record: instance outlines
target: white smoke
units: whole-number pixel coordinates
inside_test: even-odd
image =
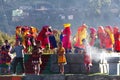
[[[99,47],[94,47],[89,45],[88,41],[87,39],[85,43],[84,43],[86,47],[86,53],[91,56],[91,57],[93,61],[103,63],[107,63],[107,61],[106,61],[109,56],[109,59],[115,57],[120,57],[120,54],[115,52],[108,52],[107,50],[98,48]]]

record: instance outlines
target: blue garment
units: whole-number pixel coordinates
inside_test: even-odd
[[[23,50],[24,48],[22,45],[18,45],[14,47],[11,51],[11,53],[15,53],[14,52],[16,53],[16,57],[21,58],[25,57],[24,56]]]
[[[63,38],[63,34],[60,34],[60,40],[61,42]]]
[[[55,37],[52,35],[50,36],[49,37],[50,44],[52,48],[57,48],[57,43]]]
[[[9,50],[10,49],[10,45],[9,44],[7,45],[3,45],[1,49],[5,51],[5,50]]]

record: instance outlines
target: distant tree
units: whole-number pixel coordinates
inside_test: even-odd
[[[111,4],[111,0],[89,0],[90,6],[93,10],[94,8],[95,13],[100,14],[101,13],[101,9],[102,7],[107,8],[105,6],[109,7]]]

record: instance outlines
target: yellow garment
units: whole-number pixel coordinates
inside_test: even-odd
[[[17,28],[16,29],[16,35],[20,34],[21,32],[21,27]]]
[[[72,25],[70,23],[66,23],[62,25],[65,27],[66,29],[66,27],[70,27]]]
[[[108,28],[105,28],[106,31],[109,35],[111,39],[112,43],[113,45],[115,41],[114,40],[114,35],[112,31]]]
[[[58,64],[61,63],[66,63],[65,50],[63,47],[60,49],[58,49]]]
[[[36,38],[38,33],[38,32],[37,28],[31,26],[33,34],[32,34],[34,38]]]
[[[86,26],[83,25],[79,27],[76,35],[76,40],[77,44],[82,45],[82,40],[87,38],[87,31]]]

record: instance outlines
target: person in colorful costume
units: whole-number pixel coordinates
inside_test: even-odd
[[[74,46],[75,50],[74,52],[77,53],[80,51],[85,49],[85,47],[83,43],[82,44],[82,40],[87,38],[87,26],[88,25],[84,24],[78,28],[75,38],[76,39],[75,42]]]
[[[51,25],[48,29],[48,30],[51,34],[49,36],[50,45],[50,49],[52,49],[57,48],[57,44],[54,34],[54,29],[53,31]]]
[[[92,61],[90,56],[86,51],[82,52],[84,53],[84,60],[85,68],[87,72],[88,75],[90,73],[90,69],[92,65]]]
[[[24,50],[25,53],[31,53],[32,49],[32,46],[35,44],[33,43],[35,39],[36,41],[37,33],[38,33],[37,28],[36,28],[32,26],[31,27],[27,26],[17,26],[16,29],[16,41],[19,40],[23,43],[22,44],[26,47]]]
[[[116,52],[120,52],[120,35],[119,28],[115,26],[113,29],[114,31],[114,40],[115,38],[114,50]]]
[[[105,39],[105,49],[108,51],[113,51],[114,39],[113,28],[110,26],[106,26],[105,29],[106,34]]]
[[[0,53],[0,57],[1,61],[0,59],[0,64],[4,65],[6,66],[2,69],[4,69],[3,73],[10,73],[10,68],[11,58],[9,54],[10,46],[9,42],[7,41],[9,40],[5,40],[4,43],[4,45],[2,45]]]
[[[103,26],[99,26],[98,29],[97,33],[99,40],[100,47],[101,49],[105,48],[105,36],[106,34],[104,29]]]
[[[96,36],[97,32],[95,28],[91,27],[90,30],[90,44],[89,42],[90,46],[94,46],[95,40],[96,40]]]
[[[22,26],[17,26],[16,29],[16,40],[20,40],[22,43],[22,33],[21,35]]]
[[[50,47],[50,43],[49,38],[50,32],[48,30],[49,26],[43,26],[42,30],[41,30],[36,39],[36,40],[41,42],[41,44],[42,48],[46,48],[49,49]]]
[[[40,74],[40,66],[42,63],[41,56],[43,51],[41,47],[41,43],[42,42],[36,41],[36,46],[35,44],[32,50],[32,62],[34,70],[34,73],[38,75]]]
[[[32,26],[30,28],[30,33],[33,37],[36,41],[36,37],[38,36],[38,29]]]
[[[62,40],[63,46],[65,49],[66,53],[67,53],[71,52],[71,48],[72,49],[70,37],[71,37],[71,27],[70,29],[71,24],[69,23],[65,23],[67,24],[63,24],[64,28],[62,33],[63,37]]]

